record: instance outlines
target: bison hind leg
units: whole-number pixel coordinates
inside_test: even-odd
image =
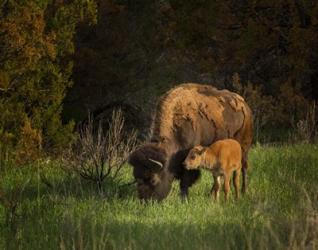
[[[233,182],[235,190],[235,195],[237,200],[239,197],[239,187],[240,177],[240,173],[241,169],[237,169],[239,170],[235,170],[233,173]]]
[[[242,178],[243,176],[242,181],[242,194],[245,194],[247,191],[247,173],[248,165],[247,158],[245,157],[243,157],[242,162]]]

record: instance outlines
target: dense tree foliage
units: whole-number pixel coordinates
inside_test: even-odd
[[[71,76],[73,64],[71,56],[74,52],[74,43],[73,39],[78,23],[95,21],[96,7],[94,1],[80,0],[74,0],[68,1],[58,0],[7,0],[2,2],[0,12],[0,137],[1,144],[11,145],[17,147],[16,158],[23,161],[37,157],[43,147],[57,150],[66,145],[72,138],[73,123],[62,124],[60,117],[64,97],[67,90],[72,84]]]
[[[227,72],[229,78],[234,72],[238,72],[247,80],[255,81],[265,86],[267,91],[272,93],[278,90],[280,85],[287,81],[294,86],[302,88],[307,96],[313,97],[313,90],[317,75],[318,51],[317,47],[318,35],[317,31],[318,25],[318,3],[314,1],[301,1],[297,0],[287,1],[283,0],[273,1],[192,1],[182,4],[180,0],[170,1],[172,10],[178,15],[177,22],[178,29],[182,34],[183,44],[195,51],[194,55],[208,59],[207,64],[220,73]],[[190,23],[185,27],[184,22]]]

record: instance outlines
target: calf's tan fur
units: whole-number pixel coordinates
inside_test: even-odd
[[[217,201],[219,196],[220,180],[221,176],[225,177],[224,178],[224,186],[225,200],[227,200],[230,189],[230,179],[233,172],[233,180],[235,191],[236,198],[239,198],[239,186],[241,169],[242,153],[241,147],[239,143],[235,140],[231,139],[226,139],[217,141],[209,146],[210,147],[197,146],[191,149],[187,157],[184,162],[185,167],[189,170],[201,168],[206,169],[212,172],[214,180],[214,184],[212,188],[212,194]]]

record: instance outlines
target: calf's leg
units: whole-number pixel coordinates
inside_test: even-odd
[[[224,185],[225,201],[229,200],[228,199],[228,194],[230,190],[230,173],[225,173],[224,176]]]
[[[214,182],[213,186],[211,191],[212,191],[211,193],[214,198],[215,201],[218,201],[219,197],[220,182],[220,178],[222,177],[218,176],[213,176]]]

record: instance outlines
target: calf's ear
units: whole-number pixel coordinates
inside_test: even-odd
[[[205,151],[206,149],[203,147],[202,147],[197,151],[198,155],[202,155]]]

